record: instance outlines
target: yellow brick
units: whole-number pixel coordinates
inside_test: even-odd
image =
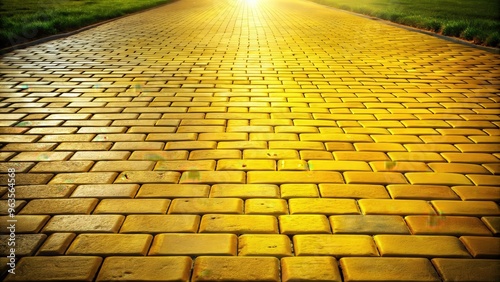
[[[29,172],[81,172],[88,171],[92,166],[95,163],[91,161],[53,161],[49,162],[38,162]],[[15,170],[18,171],[20,170]]]
[[[337,142],[373,142],[372,138],[368,135],[362,134],[325,134],[303,133],[305,134],[300,134],[300,140],[303,141],[323,141],[323,142],[327,141],[332,142],[330,141]]]
[[[326,216],[324,215],[282,215],[278,217],[279,219],[280,233],[290,235],[297,234],[330,234],[331,232],[330,225]]]
[[[295,171],[266,172],[262,171],[257,172],[255,171],[251,171],[247,173],[247,183],[253,183],[278,184],[301,183],[342,183],[342,176],[337,172],[306,171],[295,172]]]
[[[167,172],[159,171],[124,171],[117,177],[114,183],[175,183],[179,180],[180,174],[179,172],[165,171]]]
[[[71,160],[78,161],[91,160],[95,161],[104,160],[125,160],[129,157],[130,153],[129,152],[121,151],[79,151],[81,152],[76,152],[71,158]]]
[[[155,163],[152,161],[99,161],[93,166],[91,171],[114,171],[118,172],[125,171],[130,171],[134,170],[138,171],[145,170],[152,170]]]
[[[245,183],[245,172],[235,171],[189,171],[183,173],[180,179],[179,183],[184,184],[203,184],[201,183],[214,184]]]
[[[22,199],[50,198],[67,198],[72,193],[76,186],[77,185],[65,184],[59,185],[15,185],[15,195],[17,200]],[[3,199],[7,199],[7,193],[1,198]]]
[[[457,195],[447,186],[431,185],[412,185],[399,184],[395,185],[388,185],[387,189],[393,199],[415,199],[424,200],[447,199],[458,199]]]
[[[155,237],[149,252],[150,256],[158,255],[183,256],[187,255],[190,256],[217,255],[231,255],[235,256],[237,253],[237,243],[238,239],[236,235],[232,234],[157,234]]]
[[[165,199],[102,199],[93,212],[95,214],[142,214],[146,213],[148,214],[152,213],[157,214],[164,214],[167,210],[171,200]]]
[[[279,160],[278,163],[278,171],[304,171],[309,169],[308,165],[306,164],[308,163],[303,160]]]
[[[186,198],[184,199],[174,199],[171,203],[170,207],[168,211],[169,214],[205,214],[210,213],[239,214],[243,213],[243,202],[241,199],[231,198]]]
[[[457,238],[452,236],[434,236],[412,235],[375,235],[374,239],[380,252],[381,256],[425,257],[460,257],[465,258],[470,257],[465,248]],[[428,247],[432,245],[432,249]]]
[[[358,198],[356,199],[364,198],[371,199],[378,198],[383,199],[390,198],[384,186],[380,185],[358,184],[320,184],[319,187],[322,198]]]
[[[194,133],[152,133],[147,135],[146,141],[163,141],[161,142],[170,141],[192,141],[196,140],[198,134]]]
[[[88,214],[94,209],[97,204],[98,200],[96,199],[33,199],[18,213],[23,215],[40,214],[52,215],[63,214]]]
[[[500,160],[494,156],[490,154],[484,153],[442,153],[442,155],[448,162],[453,163],[476,163],[480,164],[485,163],[495,163],[500,162]]]
[[[347,151],[336,151],[332,153],[336,160],[341,161],[365,161],[363,162],[370,161],[384,161],[389,160],[389,159],[385,153],[381,152],[369,152]]]
[[[135,281],[156,281],[160,280],[167,281],[188,281],[191,273],[192,259],[188,257],[180,256],[175,256],[173,257],[109,257],[105,259],[100,270],[96,281],[122,280]]]
[[[464,174],[471,173],[488,173],[488,171],[483,167],[479,165],[475,164],[471,164],[451,163],[430,163],[429,166],[431,168],[436,172],[441,173],[460,173]]]
[[[469,179],[467,179],[464,175],[455,173],[406,173],[405,175],[411,184],[416,185],[446,185],[450,186],[455,185],[470,185],[472,184]]]
[[[237,150],[195,150],[190,153],[189,158],[191,160],[209,160],[218,159],[216,160],[223,159],[241,159],[241,151]]]
[[[500,175],[480,175],[468,174],[467,176],[475,185],[480,186],[498,186],[500,183]]]
[[[340,265],[343,271],[344,279],[345,282],[365,281],[388,281],[437,282],[442,281],[432,266],[428,259],[422,258],[342,258],[340,261]]]
[[[382,215],[420,215],[418,214],[427,215],[431,215],[436,214],[432,208],[426,201],[420,200],[403,200],[381,199],[362,199],[358,201],[359,205],[363,214],[368,215],[372,214],[373,215],[381,214]]]
[[[245,214],[252,214],[275,215],[288,214],[288,210],[287,201],[280,199],[247,199],[245,202]]]
[[[177,232],[181,233],[195,233],[198,229],[200,220],[200,216],[196,215],[128,215],[125,220],[120,230],[120,233],[169,233],[173,233]]]
[[[59,184],[63,183],[68,184],[96,184],[100,183],[104,184],[108,184],[112,183],[115,178],[116,178],[117,174],[116,172],[84,172],[80,173],[61,173],[55,176],[48,184]]]
[[[21,259],[18,264],[15,271],[16,274],[8,276],[4,281],[21,281],[52,280],[56,277],[61,280],[71,281],[69,280],[80,281],[91,281],[97,273],[102,261],[102,257],[90,256],[82,256],[78,257],[74,256],[57,256],[45,257],[41,256],[39,257],[26,257]]]
[[[192,278],[192,282],[205,281],[272,281],[276,282],[280,281],[279,260],[273,257],[247,257],[243,256],[233,257],[220,257],[202,256],[195,260]]]
[[[472,236],[461,236],[460,241],[464,244],[471,255],[475,258],[490,258],[494,259],[500,257],[500,238],[494,237]]]
[[[323,150],[325,149],[322,142],[315,142],[295,141],[269,141],[269,149],[273,150],[282,149],[287,149],[306,150]]]
[[[271,160],[219,160],[217,163],[217,170],[221,170],[238,171],[261,170],[269,170],[274,171],[276,167],[275,161]]]
[[[216,184],[211,187],[210,192],[210,197],[217,198],[239,198],[243,199],[254,198],[279,198],[279,189],[277,185],[257,184]]]
[[[201,133],[198,138],[198,140],[205,141],[244,141],[248,140],[248,134],[246,133],[237,133],[231,132],[233,133],[225,132],[220,132],[218,133]]]
[[[349,256],[378,256],[378,252],[372,237],[367,235],[295,235],[293,238],[294,249],[297,256],[333,256],[337,258]]]
[[[497,281],[500,277],[498,270],[500,263],[498,260],[479,259],[469,259],[439,258],[435,258],[431,261],[445,282],[458,281],[469,281],[486,282]]]
[[[298,159],[299,157],[298,152],[295,150],[286,150],[282,149],[278,150],[258,150],[248,149],[243,151],[243,158],[246,159],[270,159],[274,160],[281,159]]]
[[[250,141],[295,141],[299,140],[297,134],[291,133],[250,133]]]
[[[452,216],[407,216],[405,219],[412,233],[418,235],[450,235],[454,236],[467,235],[491,236],[491,232],[487,228],[480,219],[474,217]]]
[[[271,256],[280,258],[283,257],[292,256],[291,242],[288,236],[284,235],[243,235],[238,238],[238,256]]]
[[[342,281],[337,264],[336,259],[331,257],[286,257],[281,259],[282,277],[282,281],[286,282],[297,281],[325,281],[340,282]]]
[[[337,216],[330,216],[330,221],[332,228],[334,234],[370,234],[372,235],[377,234],[409,234],[408,229],[402,217],[389,215],[341,215]]]
[[[275,234],[279,233],[277,220],[275,216],[267,215],[234,215],[212,214],[205,214],[202,218],[200,225],[199,233],[222,233],[245,234]]]
[[[465,201],[474,200],[487,200],[500,201],[500,195],[498,187],[492,186],[456,186],[451,188],[455,193],[459,195],[461,199]]]
[[[217,145],[215,141],[172,141],[167,143],[165,150],[190,150],[209,149],[215,149]]]
[[[52,233],[55,232],[71,232],[80,233],[84,232],[103,233],[117,233],[125,217],[121,215],[54,215],[44,228],[42,232]]]
[[[308,166],[311,171],[331,170],[338,171],[371,171],[370,167],[366,162],[360,161],[345,161],[323,160],[312,160],[308,162]]]
[[[161,150],[164,148],[165,144],[162,142],[115,142],[111,150],[125,151],[128,150],[130,151],[135,150]]]
[[[202,160],[200,161],[160,161],[156,163],[154,170],[158,170],[181,171],[189,171],[193,170],[198,171],[204,171],[202,170],[213,171],[216,165],[216,160]]]
[[[347,184],[406,184],[407,182],[405,178],[402,174],[393,172],[344,172],[344,177]]]
[[[223,142],[225,141],[221,142],[218,142],[217,147],[217,149],[241,149],[239,150],[248,149],[266,149],[268,144],[264,141],[231,141]]]
[[[500,215],[500,209],[496,203],[492,201],[460,201],[438,200],[430,202],[439,214],[444,215],[483,216],[493,215],[496,216]]]
[[[129,158],[129,160],[148,160],[152,161],[171,160],[183,160],[187,159],[188,155],[188,151],[134,151]]]
[[[319,197],[318,189],[316,185],[314,184],[285,184],[280,186],[281,190],[280,188],[281,194],[281,198],[287,199],[292,198],[300,198]]]
[[[356,201],[351,199],[335,199],[313,198],[294,198],[289,200],[289,206],[290,214],[323,214],[327,215],[338,214],[359,214],[358,207],[357,209]]]
[[[49,236],[42,246],[38,249],[37,255],[63,255],[77,234],[72,233],[54,233]]]
[[[141,186],[141,187],[136,197],[139,198],[196,198],[208,197],[210,188],[208,185],[186,184],[145,184]]]
[[[300,159],[305,160],[329,160],[333,159],[333,155],[329,152],[321,151],[310,151],[302,150],[304,151],[300,151]]]
[[[370,166],[372,167],[374,171],[379,172],[414,172],[431,171],[427,164],[423,162],[409,162],[405,161],[401,162],[391,161],[376,161],[374,162],[370,162]]]
[[[46,215],[16,215],[14,219],[8,216],[0,216],[0,228],[3,232],[8,231],[7,227],[12,223],[16,224],[15,225],[15,233],[38,233],[40,230],[46,223],[49,220],[50,216]],[[17,220],[14,222],[9,220]]]
[[[147,234],[79,234],[66,252],[67,255],[93,255],[102,256],[121,255],[142,256],[146,255],[154,236]]]

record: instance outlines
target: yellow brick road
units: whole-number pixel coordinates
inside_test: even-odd
[[[500,180],[499,55],[411,31],[302,0],[180,0],[146,12],[123,18],[69,37],[6,53],[1,57],[0,82],[0,261],[1,279],[8,281],[359,281],[500,281],[500,259]],[[15,194],[16,244],[15,275],[7,274],[10,250],[8,198]],[[15,169],[16,191],[8,192],[9,169]]]

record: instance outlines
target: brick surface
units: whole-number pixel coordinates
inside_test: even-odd
[[[340,265],[343,270],[344,281],[348,282],[361,281],[430,281],[436,282],[441,281],[439,276],[428,259],[422,258],[342,258],[340,261]]]
[[[154,236],[147,234],[79,234],[74,240],[66,252],[67,255],[94,255],[101,256],[124,255],[140,256],[146,255]]]
[[[343,265],[339,279],[337,262],[354,253],[370,253],[370,248],[356,250],[356,240],[341,242],[341,249],[324,247],[325,254],[317,256],[308,244],[287,251],[284,237],[323,235],[363,238],[398,235],[421,240],[415,244],[432,251],[436,238],[451,237],[466,250],[465,262],[493,258],[485,246],[494,245],[500,232],[499,208],[500,154],[497,149],[500,138],[497,89],[500,58],[497,54],[436,38],[319,5],[318,1],[290,0],[243,1],[216,0],[178,1],[100,25],[84,32],[21,49],[13,49],[0,58],[0,148],[0,216],[8,216],[9,180],[8,169],[15,168],[17,232],[24,247],[19,246],[19,255],[75,257],[98,254],[106,261],[83,267],[89,275],[62,264],[60,280],[94,280],[118,280],[243,281],[254,280],[435,281],[437,276],[428,259],[450,257],[448,250],[438,249],[432,254],[403,253],[412,243],[396,245],[399,259],[390,260],[362,257],[356,263]],[[206,234],[238,236],[240,256],[228,257],[228,269],[221,268],[217,256],[202,259],[194,272],[189,268],[194,251],[186,256],[155,256],[147,268],[150,244],[136,243],[133,239],[186,233],[192,242],[202,242]],[[447,276],[456,266],[437,267],[443,280],[471,280],[468,275]],[[486,262],[484,275],[475,280],[492,280]],[[116,243],[95,235],[116,235]],[[478,274],[483,266],[470,265],[469,270]],[[22,275],[15,279],[29,281],[39,277]],[[180,249],[190,247],[189,243],[173,244]],[[238,258],[255,258],[250,265]],[[132,245],[116,251],[110,247]],[[108,263],[108,256],[121,255]],[[42,270],[39,280],[46,280]]]
[[[107,257],[104,261],[97,277],[96,281],[189,281],[190,272],[192,263],[192,259],[184,256],[175,256],[171,257]]]
[[[375,235],[374,239],[380,252],[381,256],[418,257],[460,257],[464,258],[471,257],[461,242],[456,237],[450,236],[439,236],[407,235]],[[434,246],[430,249],[429,245]]]
[[[236,235],[232,234],[160,234],[155,236],[153,243],[149,252],[149,255],[180,255],[178,256],[187,255],[192,256],[215,255],[230,255],[235,256],[237,253],[237,243],[238,239]]]
[[[435,258],[431,261],[445,282],[454,281],[468,281],[489,282],[498,281],[500,277],[498,270],[500,263],[498,260],[487,260],[489,259],[482,260],[464,259],[442,258]]]
[[[16,274],[8,276],[4,281],[48,281],[52,280],[69,281],[92,281],[97,273],[102,261],[102,257],[92,256],[57,256],[55,257],[27,257],[22,259],[16,269]]]
[[[324,255],[337,257],[356,256],[378,256],[378,252],[374,242],[371,236],[363,235],[295,235],[293,239],[295,254],[298,256],[311,256]]]
[[[285,235],[243,235],[238,238],[238,256],[272,256],[280,258],[283,257],[292,256],[291,243],[290,238]]]
[[[475,258],[490,258],[494,259],[500,257],[500,238],[496,237],[471,236],[461,236],[460,238],[461,242],[465,245],[470,254]]]
[[[247,233],[254,234],[271,234],[278,233],[278,225],[276,217],[269,215],[229,215],[207,214],[202,217],[199,230],[200,233],[226,233],[243,234]]]
[[[342,281],[336,259],[332,257],[287,257],[281,259],[282,281],[288,282],[291,281],[327,281],[338,282]]]
[[[279,281],[279,261],[277,258],[269,257],[247,257],[243,256],[239,257],[223,257],[203,256],[196,259],[194,265],[192,277],[192,282],[203,281],[275,281]],[[258,269],[260,271],[254,271]]]

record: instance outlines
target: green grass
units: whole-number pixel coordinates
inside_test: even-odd
[[[171,1],[169,0],[0,0],[0,49],[51,35],[71,31],[95,23],[105,20],[125,15],[139,10],[148,8]]]
[[[495,47],[500,47],[500,1],[496,0],[310,0],[312,1],[346,10],[364,14],[406,25],[428,30],[448,36],[456,37],[470,41],[477,44]]]

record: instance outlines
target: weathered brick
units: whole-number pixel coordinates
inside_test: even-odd
[[[186,160],[188,157],[188,151],[135,151],[130,155],[129,160],[147,160],[152,161],[173,160]]]
[[[94,278],[102,262],[102,258],[95,256],[57,256],[45,257],[41,256],[39,257],[28,257],[22,258],[16,268],[16,274],[8,276],[4,281],[41,281],[45,280],[76,281],[92,281]]]
[[[43,245],[38,249],[37,255],[51,255],[55,256],[64,254],[71,243],[76,236],[74,233],[54,233],[49,236],[45,241]]]
[[[119,184],[122,183],[177,183],[180,176],[180,172],[164,171],[124,171],[118,176],[114,182]]]
[[[47,236],[48,235],[42,234],[15,234],[15,246],[8,246],[8,242],[13,242],[9,240],[11,239],[10,235],[0,235],[0,256],[5,257],[11,254],[11,248],[15,247],[15,256],[20,257],[33,256],[38,248],[43,243]]]
[[[344,258],[340,259],[340,265],[343,271],[344,280],[345,282],[368,281],[406,281],[421,282],[425,281],[432,282],[437,282],[441,281],[440,278],[432,266],[428,259],[422,258],[367,258]]]
[[[117,233],[125,218],[123,215],[54,215],[41,231],[45,233],[62,232],[70,232],[81,233],[85,232],[100,233]]]
[[[88,214],[94,209],[98,202],[98,199],[89,198],[87,199],[35,199],[30,201],[20,212],[20,214],[27,215],[46,214],[50,215],[65,214]]]
[[[192,256],[215,255],[231,255],[235,256],[237,253],[237,236],[233,234],[157,234],[155,237],[148,255],[175,255],[179,256],[186,255]]]
[[[276,168],[276,164],[274,160],[251,160],[247,159],[245,160],[219,160],[217,163],[217,170],[225,170],[236,171],[240,170],[244,171],[253,170],[269,170],[274,171]]]
[[[15,233],[38,233],[48,220],[49,220],[50,216],[46,215],[18,215],[13,218],[9,216],[0,216],[0,232],[3,233],[8,232],[7,228],[11,224],[15,224]],[[10,221],[14,220],[16,221]]]
[[[367,235],[295,235],[293,238],[293,243],[296,256],[333,256],[337,258],[349,256],[378,256],[378,252],[372,237]]]
[[[139,188],[138,184],[100,184],[96,185],[79,185],[74,191],[71,195],[71,197],[82,198],[133,198],[136,194]]]
[[[191,278],[193,282],[204,281],[213,281],[217,280],[222,281],[280,281],[279,260],[273,257],[245,257],[247,256],[229,257],[202,256],[195,260],[192,278]],[[260,271],[255,271],[257,269]]]
[[[491,236],[491,233],[481,220],[475,217],[451,216],[407,216],[405,219],[412,233],[418,235],[451,235],[455,236],[466,235]]]
[[[52,185],[55,184],[111,184],[115,179],[118,173],[114,172],[84,172],[80,173],[59,173],[48,183]]]
[[[274,234],[279,233],[277,220],[275,216],[267,215],[234,215],[212,214],[205,214],[202,218],[199,231],[201,233],[223,233],[246,234],[248,233],[253,234]]]
[[[380,234],[409,234],[409,230],[401,216],[389,215],[336,215],[329,218],[332,228],[333,234],[367,234],[371,235]]]
[[[16,199],[26,199],[49,198],[65,198],[69,196],[75,188],[77,186],[68,184],[66,185],[62,184],[60,185],[23,185],[15,186],[15,193]],[[4,195],[1,199],[6,199],[8,195]]]
[[[155,162],[151,161],[99,161],[92,167],[91,171],[113,171],[117,172],[126,171],[148,171],[153,169]]]
[[[477,259],[434,258],[432,262],[442,278],[444,282],[459,281],[463,282],[467,281],[490,282],[498,281],[500,278],[500,274],[498,271],[500,264],[499,260]]]
[[[67,255],[89,255],[106,256],[119,255],[142,256],[146,255],[154,236],[147,234],[79,234],[74,240],[66,252]]]

